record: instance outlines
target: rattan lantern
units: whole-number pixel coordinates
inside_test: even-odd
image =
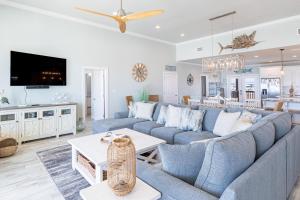
[[[108,166],[107,172],[108,180],[108,184],[117,196],[123,196],[131,192],[135,185],[136,181],[136,154],[135,147],[130,138],[126,137],[127,138],[117,138],[112,141],[108,148],[107,156]]]

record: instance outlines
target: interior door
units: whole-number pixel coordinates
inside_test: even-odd
[[[104,119],[105,113],[105,101],[104,94],[105,90],[104,83],[104,71],[102,70],[94,70],[92,74],[91,94],[91,116],[93,120],[99,120]]]
[[[178,98],[178,81],[177,72],[164,72],[163,77],[163,98],[165,103],[170,103],[177,104],[179,99]]]

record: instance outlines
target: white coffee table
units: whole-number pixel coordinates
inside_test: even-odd
[[[73,170],[77,170],[92,186],[103,181],[103,170],[105,169],[107,160],[107,154],[108,144],[100,142],[101,138],[106,135],[106,131],[105,133],[101,133],[82,137],[69,140],[68,142],[72,145],[72,166]],[[166,143],[165,141],[142,133],[129,129],[118,129],[120,130],[110,131],[116,134],[124,134],[130,136],[136,148],[137,158],[141,159],[147,162],[156,162],[153,158],[157,153],[157,146],[161,144]],[[78,154],[82,155],[95,165],[95,179],[87,169],[77,162],[77,158]],[[141,154],[152,151],[154,151],[147,157],[139,155]]]
[[[156,190],[141,180],[137,178],[135,188],[134,186],[133,191],[125,196],[121,197],[115,195],[109,186],[108,187],[107,181],[102,182],[84,189],[80,191],[80,196],[81,196],[83,200],[100,200],[98,199],[105,200],[157,200],[161,198],[161,193]]]

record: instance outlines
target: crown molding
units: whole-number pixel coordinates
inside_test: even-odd
[[[62,14],[56,12],[50,11],[43,9],[19,3],[13,2],[9,0],[0,0],[0,4],[6,6],[27,11],[51,17],[57,18],[74,22],[103,29],[115,32],[119,32],[119,29],[109,26],[97,23],[91,21],[78,18]],[[156,38],[141,34],[129,31],[121,34],[126,34],[132,36],[148,40],[165,44],[175,46],[176,44],[169,41],[167,41]]]

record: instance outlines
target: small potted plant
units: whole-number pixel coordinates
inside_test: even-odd
[[[9,101],[8,98],[4,96],[4,90],[3,90],[1,91],[0,92],[0,107],[4,106],[9,105]]]

